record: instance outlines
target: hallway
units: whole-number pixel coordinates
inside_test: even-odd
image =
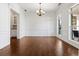
[[[68,56],[66,55],[70,56],[73,55],[71,56],[76,55],[78,55],[78,49],[77,49],[74,47],[73,47],[70,45],[62,41],[56,37],[44,37],[36,36],[38,37],[34,36],[36,37],[28,36],[30,37],[25,37],[21,39],[16,41],[16,39],[12,39],[11,44],[4,48],[0,50],[0,55],[5,56],[11,56],[9,55],[14,56],[64,56],[62,55],[66,56],[64,55]]]

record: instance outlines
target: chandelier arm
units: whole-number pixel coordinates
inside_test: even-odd
[[[42,10],[41,5],[41,3],[39,3],[39,10],[37,10],[37,15],[40,16],[44,15],[46,13],[44,12],[46,11]]]

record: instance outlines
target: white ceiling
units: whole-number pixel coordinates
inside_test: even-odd
[[[35,10],[39,9],[39,3],[20,3],[19,5],[24,9],[26,9],[28,11],[37,11]],[[51,11],[55,11],[57,9],[58,5],[58,3],[42,3],[41,5],[43,10],[48,11],[46,12]]]
[[[79,4],[75,6],[72,8],[72,13],[76,15],[79,15]]]

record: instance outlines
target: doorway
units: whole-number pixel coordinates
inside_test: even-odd
[[[19,14],[13,10],[11,8],[10,13],[11,11],[11,14],[10,18],[11,16],[10,21],[10,36],[11,40],[17,40],[18,38],[19,30],[18,29],[19,25],[18,27],[19,23]]]
[[[71,12],[70,16],[71,14],[71,28],[70,26],[71,30],[71,37],[73,41],[78,42],[79,42],[79,4],[75,4],[70,10]]]

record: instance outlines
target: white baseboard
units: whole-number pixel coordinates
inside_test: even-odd
[[[0,46],[0,49],[2,49],[11,44],[10,43],[9,41],[8,43],[2,46]]]

